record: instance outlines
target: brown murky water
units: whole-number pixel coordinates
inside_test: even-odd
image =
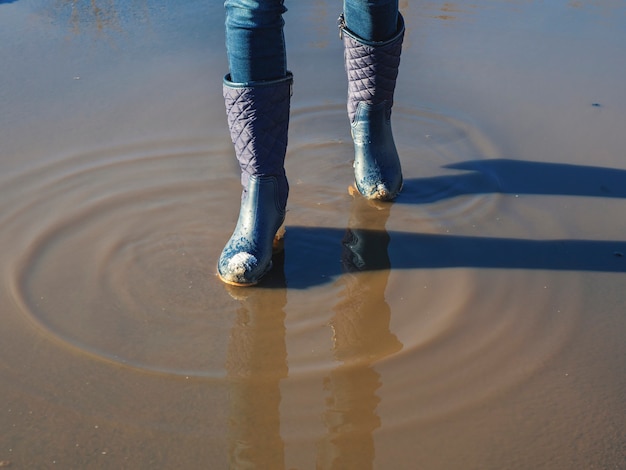
[[[17,0],[0,2],[0,261],[0,465],[13,468],[510,469],[626,468],[626,133],[625,3],[611,0],[554,1],[400,2],[409,26],[394,111],[394,128],[406,179],[404,192],[394,205],[376,205],[349,196],[351,145],[344,107],[346,85],[335,23],[340,1],[288,1],[287,30],[289,61],[296,78],[287,169],[291,184],[285,251],[266,282],[254,289],[226,288],[214,275],[217,257],[235,223],[239,200],[238,177],[226,127],[220,84],[225,70],[222,2]]]

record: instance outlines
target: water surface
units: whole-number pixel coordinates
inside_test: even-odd
[[[625,296],[623,286],[626,261],[625,63],[619,59],[626,45],[626,6],[612,1],[544,2],[492,0],[485,2],[400,2],[408,26],[392,120],[405,175],[405,189],[394,204],[375,204],[350,196],[352,151],[345,109],[346,82],[335,21],[340,5],[329,1],[288,2],[286,33],[290,68],[296,76],[286,169],[291,183],[284,252],[265,282],[252,290],[226,287],[215,277],[216,260],[236,221],[240,189],[221,96],[221,80],[225,70],[222,5],[204,2],[0,1],[0,160],[0,296],[0,463],[17,468],[216,468],[329,469],[626,468]]]

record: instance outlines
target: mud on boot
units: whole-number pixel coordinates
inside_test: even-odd
[[[249,186],[243,197],[238,220],[236,227],[230,239],[223,250],[218,263],[218,274],[221,280],[229,284],[239,286],[247,286],[256,284],[272,268],[272,257],[277,236],[281,236],[280,229],[285,219],[285,208],[280,202],[278,194],[278,181],[274,176],[264,177],[251,176],[249,180]]]

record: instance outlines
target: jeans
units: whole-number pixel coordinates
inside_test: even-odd
[[[287,10],[284,5],[284,0],[225,0],[224,4],[226,11],[226,45],[231,81],[240,84],[247,84],[283,78],[287,73],[285,41],[283,31],[284,21],[282,16]],[[343,5],[346,27],[357,36],[367,42],[381,42],[391,38],[397,32],[398,12],[398,0],[344,0]]]

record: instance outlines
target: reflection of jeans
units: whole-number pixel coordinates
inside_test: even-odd
[[[225,0],[226,16],[226,44],[231,80],[237,83],[246,83],[283,78],[286,74],[286,57],[283,30],[284,22],[282,16],[285,11],[284,0]],[[347,28],[366,41],[385,41],[393,36],[397,28],[398,0],[344,0],[344,13]]]

